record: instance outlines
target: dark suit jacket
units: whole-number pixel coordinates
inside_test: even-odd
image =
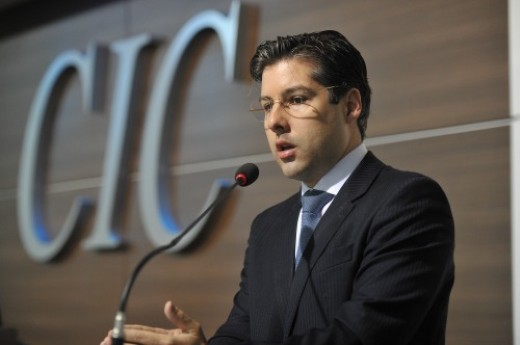
[[[449,204],[439,185],[427,177],[414,173],[399,171],[384,164],[369,152],[342,188],[316,228],[313,238],[298,269],[294,272],[294,248],[297,219],[301,205],[299,193],[260,214],[253,222],[240,283],[229,318],[217,331],[209,344],[306,344],[310,345],[333,344],[415,345],[444,344],[449,295],[454,281],[454,226]]]

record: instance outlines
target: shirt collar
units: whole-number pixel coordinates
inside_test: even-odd
[[[328,172],[320,179],[313,189],[323,190],[331,194],[336,195],[352,173],[365,156],[368,151],[364,143],[361,144],[345,156]],[[311,188],[310,188],[303,183],[301,183],[301,191],[302,195]]]

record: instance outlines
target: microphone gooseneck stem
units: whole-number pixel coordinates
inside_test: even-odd
[[[158,247],[143,257],[136,267],[134,269],[130,277],[127,282],[121,298],[118,311],[124,313],[126,310],[126,306],[130,292],[138,274],[148,261],[149,261],[158,254],[173,247],[182,240],[187,233],[219,203],[228,196],[231,192],[238,184],[236,181],[235,183],[225,190],[225,192],[220,195],[183,231],[177,236],[171,240],[168,244]]]
[[[126,306],[132,287],[139,273],[146,263],[158,254],[171,248],[178,244],[193,227],[199,222],[218,204],[228,197],[234,188],[238,186],[247,186],[255,182],[259,175],[258,167],[252,163],[246,163],[239,168],[235,174],[235,183],[222,192],[188,227],[177,236],[171,240],[168,244],[158,247],[142,258],[134,269],[126,284],[121,297],[118,311],[115,318],[112,333],[112,345],[124,345],[124,327],[126,320],[125,314]]]

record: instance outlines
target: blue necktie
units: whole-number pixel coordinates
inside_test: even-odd
[[[297,248],[295,260],[295,267],[298,267],[306,247],[321,217],[322,212],[321,211],[324,206],[333,199],[334,195],[320,190],[316,190],[310,189],[302,197],[302,212],[301,227],[299,247]]]

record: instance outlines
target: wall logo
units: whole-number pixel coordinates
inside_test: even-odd
[[[117,206],[125,197],[124,183],[129,173],[127,159],[134,122],[131,118],[136,111],[133,107],[137,80],[136,76],[141,66],[139,55],[144,48],[154,44],[154,38],[147,33],[113,42],[108,46],[97,44],[90,45],[85,53],[75,50],[66,51],[57,56],[49,66],[38,88],[31,107],[25,134],[19,173],[18,198],[18,217],[22,243],[29,256],[37,261],[46,262],[53,260],[65,249],[73,233],[83,226],[95,203],[97,210],[91,234],[81,243],[86,250],[114,249],[120,247],[122,240],[117,228],[122,210]],[[248,51],[242,47],[250,40],[251,28],[244,25],[247,13],[255,13],[238,2],[233,2],[227,16],[212,10],[202,12],[190,19],[180,30],[170,44],[158,69],[151,91],[149,103],[146,110],[139,165],[140,177],[138,190],[139,208],[145,231],[150,241],[156,246],[164,245],[180,232],[165,195],[168,167],[166,156],[165,123],[172,114],[172,91],[178,88],[175,78],[181,68],[183,55],[201,31],[212,30],[217,34],[223,50],[226,81],[240,79],[240,62],[248,58],[240,54]],[[83,90],[82,99],[85,112],[101,111],[105,89],[105,77],[109,53],[116,55],[119,63],[115,72],[113,96],[103,170],[103,182],[96,202],[79,195],[72,204],[65,222],[57,235],[53,238],[43,219],[45,184],[45,169],[50,149],[50,129],[54,126],[55,104],[59,104],[61,87],[71,73],[77,73]],[[176,250],[184,249],[200,236],[210,213],[177,245]],[[215,181],[206,201],[207,206],[230,185],[224,181]]]

